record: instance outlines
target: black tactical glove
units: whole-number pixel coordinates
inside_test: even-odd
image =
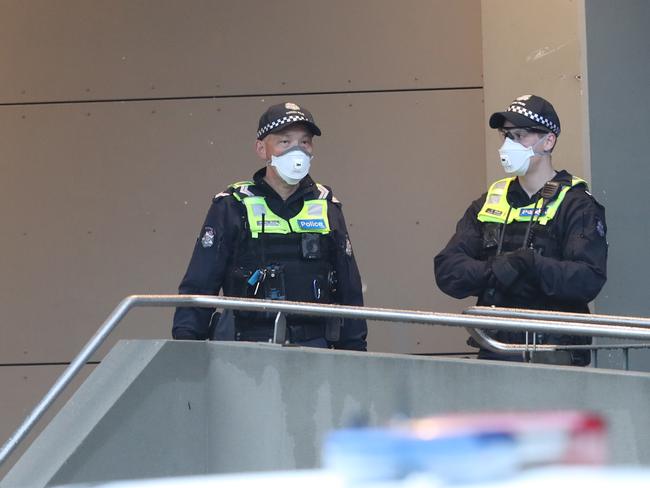
[[[513,308],[540,308],[540,306],[544,301],[544,296],[537,282],[531,274],[528,274],[516,280],[507,292],[509,302]]]
[[[522,249],[517,251],[501,254],[496,256],[492,259],[490,264],[493,275],[496,281],[496,287],[502,290],[507,290],[519,279],[524,279],[528,276],[534,280],[534,251],[531,249]]]

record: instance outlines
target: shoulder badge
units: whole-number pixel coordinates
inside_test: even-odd
[[[351,257],[353,253],[351,242],[348,235],[346,235],[345,248],[345,252],[347,256]]]
[[[203,231],[201,239],[201,244],[203,248],[208,248],[212,247],[214,243],[215,233],[214,229],[212,227],[206,226]]]

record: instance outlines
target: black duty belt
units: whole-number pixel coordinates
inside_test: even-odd
[[[307,324],[303,325],[287,325],[287,337],[290,343],[299,343],[325,337],[325,326],[322,324]],[[272,340],[274,331],[274,326],[242,326],[236,328],[235,338],[237,341],[268,342]]]

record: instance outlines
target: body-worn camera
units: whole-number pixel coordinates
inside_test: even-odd
[[[311,233],[305,233],[301,235],[301,250],[302,258],[308,260],[314,260],[321,259],[323,251],[322,248],[320,235]]]

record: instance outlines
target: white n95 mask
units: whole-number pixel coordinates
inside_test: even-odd
[[[521,144],[516,142],[510,138],[506,137],[503,144],[499,150],[500,158],[501,163],[506,173],[521,176],[525,175],[529,168],[530,163],[530,159],[534,156],[539,154],[535,152],[533,148],[538,144],[544,140],[547,136],[543,136],[537,143],[530,147],[526,147]]]
[[[296,185],[309,173],[310,167],[310,162],[313,156],[297,145],[288,149],[280,155],[271,157],[271,165],[275,167],[281,178],[289,185]]]

